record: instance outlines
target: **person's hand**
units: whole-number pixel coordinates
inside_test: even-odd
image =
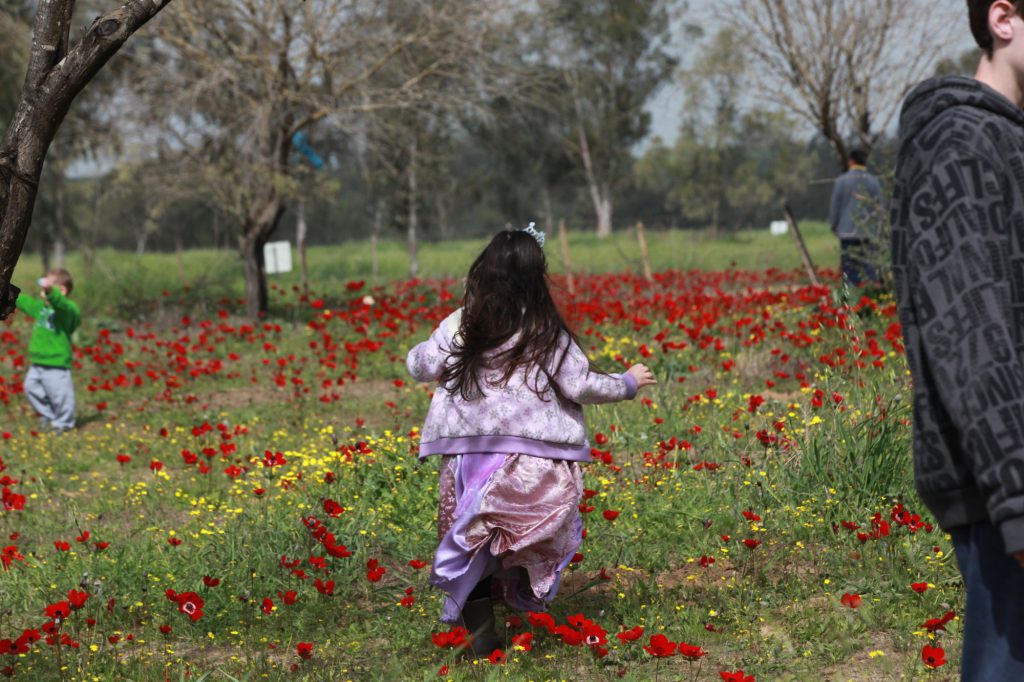
[[[53,283],[49,277],[41,277],[38,282],[44,293],[48,293],[52,287]]]
[[[1024,568],[1024,551],[1020,551],[1022,552],[1017,552],[1012,555],[1014,559],[1015,558],[1022,568]]]
[[[627,371],[637,382],[638,389],[649,385],[653,385],[657,383],[650,369],[645,364],[637,364],[630,367]]]

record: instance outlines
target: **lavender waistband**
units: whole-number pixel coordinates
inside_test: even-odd
[[[516,453],[551,459],[567,460],[581,462],[592,462],[589,443],[578,444],[555,443],[523,437],[484,435],[450,438],[443,438],[420,444],[419,459],[435,455],[486,453]]]

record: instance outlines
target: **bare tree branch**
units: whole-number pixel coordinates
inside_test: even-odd
[[[96,19],[76,45],[68,49],[70,22],[75,0],[40,0],[33,28],[33,40],[21,100],[0,147],[0,318],[5,318],[12,311],[17,292],[10,284],[11,276],[22,250],[31,219],[44,159],[50,144],[74,99],[131,35],[164,8],[171,0],[130,0],[118,8]]]
[[[959,16],[955,8],[922,0],[759,0],[741,3],[733,0],[742,29],[750,36],[747,44],[759,88],[770,101],[811,124],[831,145],[841,166],[845,166],[848,151],[855,145],[871,148],[892,121],[907,90],[927,73],[938,59]]]

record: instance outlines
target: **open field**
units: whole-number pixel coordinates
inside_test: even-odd
[[[139,315],[150,315],[165,301],[162,292],[173,292],[175,300],[193,307],[212,309],[220,299],[240,297],[244,291],[241,262],[235,251],[186,250],[180,263],[173,253],[150,253],[142,255],[101,249],[86,256],[78,251],[70,255],[66,265],[77,278],[75,297],[86,311],[122,320]],[[731,267],[748,270],[789,269],[801,267],[800,256],[790,235],[773,237],[766,230],[733,232],[716,238],[701,231],[647,231],[652,270],[724,270]],[[370,242],[355,242],[308,248],[310,284],[326,299],[339,294],[350,280],[365,280],[370,286],[404,278],[409,270],[404,241],[380,241],[378,282],[373,281]],[[642,271],[639,248],[634,230],[621,230],[604,242],[582,230],[570,232],[570,256],[574,271],[584,273]],[[420,252],[421,278],[462,277],[486,239],[425,242]],[[838,262],[838,244],[824,223],[808,222],[801,227],[810,253],[818,268],[835,269]],[[39,257],[28,253],[20,260],[13,283],[30,291],[41,270]],[[298,260],[293,247],[293,273],[268,276],[271,284],[287,289],[300,283]],[[552,273],[565,271],[556,235],[550,235],[547,250]],[[281,240],[293,235],[278,235]]]
[[[425,282],[363,283],[367,272],[332,248],[310,252],[314,292],[302,298],[285,278],[273,292],[273,318],[255,323],[237,317],[238,266],[232,254],[188,254],[189,277],[222,283],[226,300],[182,290],[172,256],[146,256],[132,292],[71,261],[93,316],[80,337],[75,371],[81,429],[62,437],[40,431],[19,391],[30,325],[22,315],[0,330],[0,483],[5,491],[0,514],[0,674],[26,680],[563,680],[717,680],[740,669],[757,680],[956,680],[962,594],[950,544],[913,495],[909,449],[909,395],[898,325],[891,300],[805,286],[790,239],[746,234],[724,242],[685,243],[683,233],[650,236],[657,281],[640,279],[627,234],[587,254],[585,238],[573,243],[573,257],[591,272],[565,307],[591,359],[610,372],[641,359],[652,366],[661,384],[631,403],[587,409],[595,461],[586,468],[586,540],[552,608],[553,627],[527,614],[508,614],[503,659],[461,662],[438,634],[439,597],[426,583],[435,539],[437,462],[418,464],[412,453],[432,388],[409,382],[404,354],[458,303],[459,284],[438,274],[460,275],[479,243],[424,249]],[[821,264],[833,264],[834,245],[822,229],[808,228],[808,243]],[[706,651],[656,657],[660,636]],[[950,662],[931,670],[921,660],[924,646],[943,647]],[[404,268],[398,245],[391,245],[382,281]],[[99,254],[113,275],[132,272],[131,260]],[[155,322],[115,314],[131,299]],[[19,267],[22,284],[34,264]]]

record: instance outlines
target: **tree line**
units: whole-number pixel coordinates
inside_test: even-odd
[[[504,225],[536,221],[550,231],[560,218],[600,236],[640,220],[650,227],[732,229],[766,226],[786,200],[804,217],[822,218],[831,185],[853,147],[875,148],[885,158],[896,107],[908,87],[937,68],[957,68],[941,39],[959,17],[922,0],[732,1],[740,21],[720,29],[683,3],[666,0],[306,0],[170,0],[142,4],[153,9],[107,67],[93,71],[67,113],[32,110],[35,116],[65,119],[45,153],[28,245],[58,263],[67,248],[184,249],[203,246],[238,249],[245,272],[249,313],[267,309],[261,249],[269,239],[286,238],[312,244],[400,236],[408,243],[411,275],[416,275],[419,240],[482,235]],[[0,132],[6,127],[0,161],[11,156],[32,93],[32,63],[44,84],[48,64],[33,41],[44,9],[31,0],[0,0]],[[75,47],[71,26],[84,26],[114,4],[111,0],[51,0],[65,54]],[[665,87],[678,88],[686,97],[674,141],[651,140],[651,101]],[[0,217],[12,215],[11,193],[0,190]],[[0,172],[0,182],[19,182]]]

